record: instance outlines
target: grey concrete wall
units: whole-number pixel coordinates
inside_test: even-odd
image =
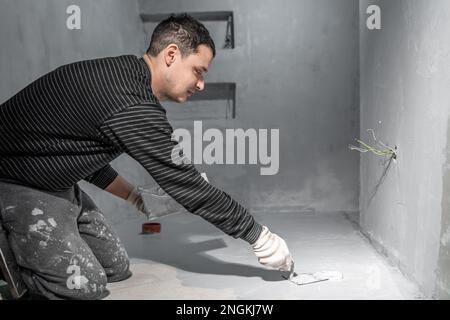
[[[67,0],[21,0],[11,1],[0,1],[0,39],[1,43],[0,60],[0,104],[28,84],[40,76],[61,65],[75,61],[113,55],[127,54],[140,54],[145,38],[138,14],[137,1],[98,0],[94,1],[84,0],[71,1]],[[68,15],[65,8],[74,3],[81,8],[81,30],[70,30],[65,26]]]
[[[347,145],[359,133],[358,24],[358,2],[350,0],[331,1],[327,0],[241,1],[234,0],[150,1],[140,1],[142,12],[154,14],[161,13],[230,10],[234,12],[236,49],[219,49],[206,78],[206,82],[237,82],[237,120],[203,120],[204,127],[227,128],[280,128],[280,159],[279,172],[273,176],[260,175],[259,166],[251,165],[202,165],[202,170],[206,171],[214,184],[222,188],[244,204],[253,208],[276,211],[281,207],[285,210],[358,211],[359,171],[359,155],[348,152]],[[223,47],[225,25],[220,23],[205,22],[216,39],[216,47]],[[201,113],[193,113],[191,121],[172,121],[174,128],[192,128],[192,120],[202,119]],[[187,107],[166,103],[169,119],[176,118],[177,109]],[[155,23],[145,28],[151,33]]]
[[[436,298],[443,299],[450,299],[450,118],[447,127],[446,159],[443,168],[443,186],[442,209],[439,258],[436,275],[437,277],[435,293]]]
[[[427,1],[423,0],[371,1],[361,0],[360,13],[361,137],[371,142],[371,135],[365,130],[373,128],[379,139],[389,144],[398,146],[398,159],[389,165],[385,158],[369,154],[361,154],[361,189],[360,193],[361,227],[377,247],[390,257],[402,270],[419,284],[426,295],[433,296],[437,292],[435,283],[440,283],[441,291],[446,287],[448,297],[448,228],[449,209],[446,201],[443,212],[443,195],[448,202],[448,139],[450,68],[449,60],[450,46],[448,31],[450,24],[450,3],[445,0]],[[366,9],[372,3],[381,7],[381,30],[367,30],[366,25]],[[438,263],[443,273],[437,278]],[[439,260],[440,243],[447,245],[441,251]]]

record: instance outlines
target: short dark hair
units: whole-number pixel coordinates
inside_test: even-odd
[[[160,22],[156,27],[153,32],[147,53],[154,57],[155,57],[165,48],[172,43],[176,44],[179,48],[183,57],[193,53],[196,53],[199,45],[205,45],[211,48],[214,58],[216,52],[214,42],[205,26],[197,20],[188,14],[184,13],[185,14],[173,14],[168,18]]]

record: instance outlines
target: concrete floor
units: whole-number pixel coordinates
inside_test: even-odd
[[[214,299],[419,299],[423,298],[416,286],[405,278],[400,272],[375,251],[369,242],[360,233],[355,223],[350,221],[343,213],[264,213],[254,214],[256,219],[286,240],[296,263],[296,272],[338,271],[343,274],[343,281],[327,281],[301,286],[282,279],[280,272],[266,269],[258,263],[249,245],[244,241],[229,237],[199,217],[189,214],[172,215],[161,219],[162,229],[161,234],[141,235],[141,224],[145,221],[138,217],[125,220],[115,227],[125,245],[132,260],[133,277],[125,281],[108,285],[112,294],[105,299],[185,299],[189,300]],[[7,298],[5,285],[0,287],[0,301],[2,295]]]
[[[341,213],[265,213],[253,214],[258,221],[269,226],[271,230],[285,239],[293,255],[296,265],[296,272],[338,271],[343,274],[343,281],[327,281],[301,286],[282,279],[279,272],[266,269],[258,263],[249,245],[244,241],[229,237],[199,217],[189,214],[172,215],[161,219],[162,229],[161,234],[140,235],[142,219],[130,219],[115,226],[132,259],[132,269],[134,276],[123,282],[110,284],[111,295],[106,299],[419,299],[423,298],[416,286],[405,278],[400,272],[375,251],[369,242],[360,233],[354,223]]]

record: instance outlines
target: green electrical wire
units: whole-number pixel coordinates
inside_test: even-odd
[[[376,155],[381,156],[390,156],[395,159],[397,158],[397,155],[395,150],[387,146],[383,145],[386,149],[384,150],[380,150],[376,148],[369,145],[363,141],[358,139],[355,139],[358,143],[362,145],[362,147],[357,147],[353,145],[349,145],[350,150],[356,150],[363,153],[367,152],[371,152]]]
[[[354,139],[363,147],[357,147],[353,145],[349,145],[350,150],[356,150],[362,153],[369,152],[369,151],[376,155],[381,156],[391,156],[391,158],[396,159],[397,159],[397,152],[396,154],[397,147],[394,149],[386,145],[380,141],[376,139],[375,134],[373,129],[367,129],[367,131],[371,132],[373,138],[377,143],[377,144],[383,148],[385,150],[381,150],[377,148],[371,146],[363,141],[359,139]]]
[[[369,151],[377,155],[382,156],[389,156],[395,155],[395,153],[392,149],[390,150],[386,150],[382,151],[375,148],[362,141],[362,140],[357,139],[355,140],[359,143]]]

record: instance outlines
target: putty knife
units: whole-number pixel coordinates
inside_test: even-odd
[[[290,269],[289,274],[288,276],[284,275],[282,275],[283,278],[292,282],[298,285],[304,285],[314,283],[321,282],[329,280],[330,279],[319,275],[321,274],[319,273],[313,273],[315,274],[307,273],[303,273],[299,274],[295,273],[294,268],[294,262],[292,261]]]

